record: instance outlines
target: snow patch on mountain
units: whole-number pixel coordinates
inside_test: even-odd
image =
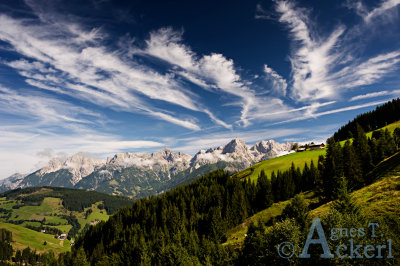
[[[95,158],[89,154],[81,152],[67,158],[60,158],[58,157],[51,159],[47,165],[36,172],[25,177],[21,176],[10,177],[0,182],[0,189],[6,190],[21,187],[31,186],[32,184],[51,185],[53,181],[59,186],[74,186],[82,183],[88,183],[86,189],[96,189],[101,182],[110,182],[117,175],[127,168],[134,167],[138,168],[135,173],[135,178],[142,180],[146,179],[149,175],[158,180],[170,180],[179,173],[189,169],[190,172],[203,166],[213,164],[220,162],[226,162],[225,170],[232,171],[238,171],[246,168],[260,161],[283,155],[291,152],[293,145],[292,143],[285,143],[281,144],[271,140],[259,142],[250,147],[242,139],[236,138],[225,145],[215,148],[211,148],[207,150],[201,150],[192,157],[186,153],[173,151],[168,148],[148,154],[146,153],[117,153],[113,157],[106,160]],[[67,170],[72,176],[63,174],[58,171]],[[124,175],[120,177],[119,182],[124,182],[125,178],[130,178]],[[45,174],[56,173],[53,175],[45,177]],[[90,180],[84,178],[90,175]],[[64,178],[65,182],[61,179]]]
[[[80,152],[65,159],[60,158],[58,157],[54,158],[49,161],[48,165],[42,168],[38,171],[38,175],[42,176],[49,173],[55,172],[62,169],[66,169],[73,175],[71,182],[74,185],[80,181],[83,178],[87,176],[97,169],[104,165],[106,161],[102,159],[95,158],[88,153]]]
[[[236,138],[227,144],[214,149],[208,149],[207,151],[201,150],[191,159],[191,164],[195,169],[203,165],[216,163],[220,161],[233,162],[236,166],[237,170],[241,170],[250,166],[260,161],[276,157],[288,153],[292,150],[293,144],[289,143],[280,144],[272,140],[260,142],[251,147],[247,146],[243,140]]]
[[[161,171],[166,170],[169,172],[169,176],[175,174],[188,168],[190,164],[191,156],[185,153],[179,152],[174,152],[168,148],[150,154],[144,153],[128,153],[130,152],[116,154],[112,159],[109,159],[106,166],[109,167],[120,167],[124,168],[131,167],[140,167],[157,171]]]

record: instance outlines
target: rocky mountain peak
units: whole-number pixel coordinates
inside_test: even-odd
[[[50,160],[47,165],[39,170],[39,174],[42,175],[53,172],[60,170],[64,161],[60,158],[59,157],[55,157]]]
[[[38,171],[30,174],[23,178],[10,178],[0,184],[0,190],[5,190],[19,186],[22,187],[45,185],[66,186],[74,187],[73,186],[85,183],[85,187],[89,189],[96,189],[101,182],[108,182],[121,173],[123,169],[133,167],[126,171],[134,173],[133,178],[140,178],[141,182],[149,178],[149,174],[159,181],[165,182],[166,179],[170,180],[177,176],[177,174],[187,170],[191,173],[196,169],[202,166],[214,164],[221,162],[227,171],[237,171],[243,169],[263,160],[289,153],[292,147],[292,143],[281,144],[271,140],[259,142],[250,148],[242,139],[235,138],[225,145],[200,151],[194,157],[182,152],[175,152],[167,147],[151,154],[145,153],[117,153],[113,157],[103,160],[95,158],[89,154],[81,152],[67,158],[52,158],[47,165]],[[124,174],[120,179],[122,185],[128,177]],[[44,178],[45,174],[49,174]]]
[[[155,152],[151,154],[151,157],[156,160],[164,160],[168,162],[168,163],[172,163],[183,162],[188,163],[191,159],[192,157],[189,155],[185,153],[181,152],[175,152],[170,149],[167,146],[165,149]]]
[[[71,182],[74,184],[78,182],[84,177],[91,173],[97,168],[104,164],[106,160],[95,158],[88,153],[82,152],[73,155],[65,159],[58,157],[53,158],[49,161],[48,165],[42,168],[38,171],[39,177],[49,173],[55,172],[62,169],[67,169],[72,174],[73,178]]]
[[[222,154],[233,153],[238,153],[243,154],[247,152],[249,148],[248,147],[243,140],[239,139],[240,138],[236,138],[232,140],[227,144],[223,147]]]
[[[256,151],[261,153],[265,153],[271,150],[275,146],[278,144],[278,143],[273,140],[270,140],[266,141],[262,141],[257,143],[252,147],[251,148],[252,151]]]

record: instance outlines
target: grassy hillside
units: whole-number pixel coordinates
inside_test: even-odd
[[[84,231],[93,221],[106,221],[112,213],[121,207],[131,205],[132,201],[125,198],[120,198],[96,192],[61,188],[55,188],[46,187],[42,188],[29,188],[10,191],[0,194],[0,228],[5,228],[13,232],[14,241],[13,246],[19,250],[28,246],[39,251],[45,251],[52,250],[55,252],[60,252],[70,250],[70,242],[57,240],[54,235],[58,233],[64,233],[72,235]],[[47,233],[40,233],[40,229],[45,229]],[[44,240],[49,244],[43,245]]]
[[[263,169],[269,178],[272,172],[273,171],[283,171],[289,169],[293,161],[296,167],[303,168],[305,163],[310,164],[313,159],[315,166],[317,165],[318,157],[321,155],[325,155],[325,149],[320,149],[322,150],[317,150],[301,152],[293,153],[279,157],[263,161],[256,164],[233,175],[236,177],[243,178],[249,178],[252,180],[256,180]]]
[[[240,248],[242,245],[246,235],[248,227],[251,222],[258,224],[260,221],[264,224],[268,224],[273,225],[275,218],[279,218],[281,216],[284,209],[290,202],[290,200],[285,200],[287,201],[282,201],[274,204],[268,208],[259,212],[252,216],[248,218],[241,224],[229,230],[226,234],[227,241],[222,245],[231,245],[236,248]],[[318,202],[318,198],[316,196],[314,192],[307,192],[303,194],[306,201],[310,204],[314,204]]]
[[[399,121],[392,123],[380,129],[386,130],[387,128],[389,131],[389,132],[393,133],[394,130],[398,127],[400,127],[400,121]],[[372,132],[374,131],[369,132],[367,133],[367,137],[370,137],[368,138],[372,137]]]
[[[21,250],[29,246],[31,249],[35,249],[39,252],[43,252],[52,250],[55,253],[65,252],[70,250],[70,246],[71,242],[68,240],[58,240],[52,235],[42,233],[17,225],[1,222],[0,223],[0,228],[4,228],[12,232],[13,239],[12,248]],[[46,245],[43,243],[46,242]]]

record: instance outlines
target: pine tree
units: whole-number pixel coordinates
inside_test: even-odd
[[[354,146],[356,154],[358,155],[361,162],[362,170],[363,170],[363,174],[364,180],[366,175],[373,167],[372,157],[368,143],[368,140],[366,135],[364,131],[360,125],[356,123],[356,134],[353,142],[353,146]]]
[[[304,198],[301,194],[297,194],[285,208],[282,213],[283,217],[286,218],[294,218],[296,221],[300,226],[300,228],[305,228],[305,226],[307,221],[309,210],[308,205]]]
[[[362,173],[361,164],[359,161],[358,157],[355,153],[353,146],[349,140],[347,140],[344,145],[343,150],[344,175],[349,181],[350,188],[354,188],[358,187],[364,183],[364,181],[362,177]]]
[[[272,205],[273,201],[272,189],[271,182],[266,175],[264,171],[265,170],[262,170],[259,177],[257,181],[257,197],[256,195],[258,210],[262,210]]]
[[[303,182],[302,181],[304,191],[309,189],[312,188],[311,174],[307,162],[306,162],[303,169],[302,178],[301,178]]]
[[[275,174],[275,171],[272,171],[271,176],[271,183],[273,199],[274,202],[278,202],[279,196],[279,191],[277,185],[277,178]]]
[[[360,214],[360,210],[359,206],[355,203],[352,197],[348,191],[347,185],[347,181],[345,177],[341,177],[340,180],[338,188],[336,190],[335,194],[337,195],[337,199],[333,204],[333,208],[343,214]]]
[[[313,161],[311,161],[310,166],[310,175],[309,173],[310,183],[311,184],[310,188],[314,188],[314,187],[318,186],[318,184],[320,180],[319,172],[318,168],[316,168]]]
[[[395,144],[398,150],[400,147],[400,127],[399,127],[395,129],[393,133],[393,136]]]
[[[333,138],[327,140],[328,145],[326,155],[324,162],[323,172],[322,177],[322,181],[323,195],[326,199],[331,200],[335,198],[333,191],[337,187],[338,177],[343,175],[343,160],[341,148],[340,144],[336,142]]]

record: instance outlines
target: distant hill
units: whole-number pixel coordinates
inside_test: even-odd
[[[40,251],[46,251],[51,250],[58,252],[70,250],[70,241],[61,242],[62,246],[60,248],[60,241],[54,238],[54,235],[64,233],[74,238],[76,234],[87,230],[91,223],[94,224],[100,221],[107,221],[108,217],[123,207],[132,205],[132,201],[127,198],[113,196],[93,191],[87,191],[63,188],[45,187],[32,187],[34,188],[17,189],[5,192],[0,194],[0,228],[5,228],[13,232],[15,242],[14,246],[19,249],[27,247],[35,248]],[[45,241],[49,244],[43,247],[43,241]],[[45,230],[45,233],[40,233],[40,230]]]

